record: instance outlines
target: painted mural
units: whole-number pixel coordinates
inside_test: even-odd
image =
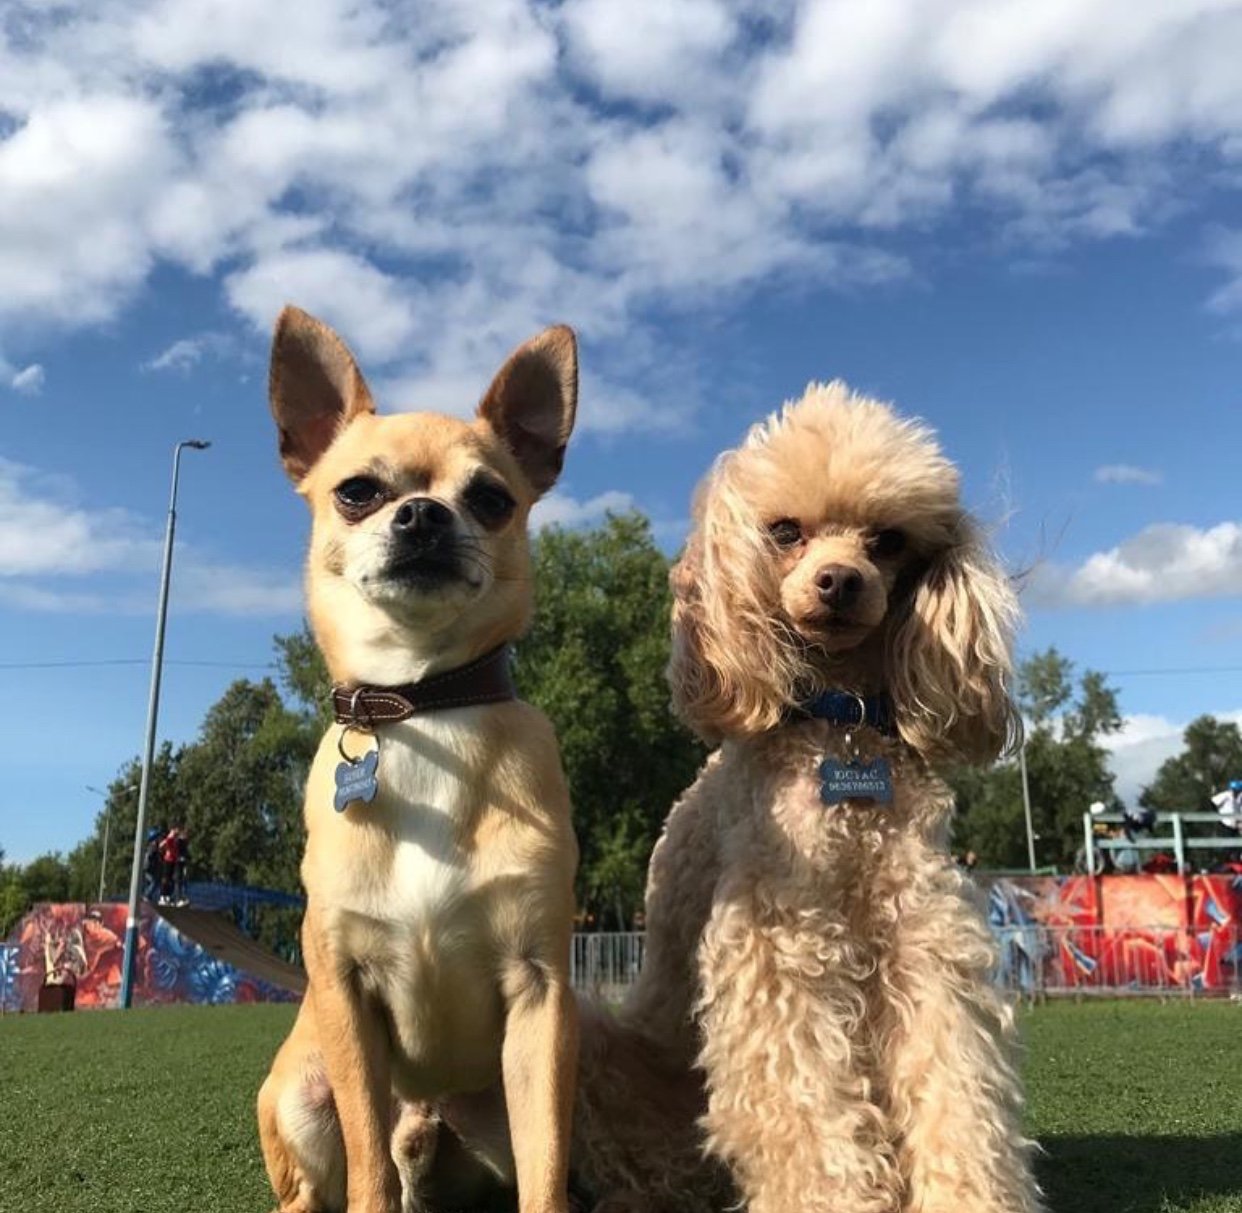
[[[5,1010],[34,1010],[44,984],[73,985],[75,1010],[117,1006],[121,981],[126,905],[113,903],[91,904],[72,903],[37,906],[20,922],[0,954],[0,999]],[[133,1004],[143,1006],[179,1003],[215,1004],[245,1002],[296,1001],[298,996],[217,960],[144,905],[140,925]]]
[[[980,881],[987,895],[989,921],[1001,944],[1000,982],[1029,993],[1045,990],[1180,990],[1223,992],[1238,990],[1241,956],[1239,930],[1242,920],[1242,878],[1235,875],[1119,875],[1098,877],[983,877]]]

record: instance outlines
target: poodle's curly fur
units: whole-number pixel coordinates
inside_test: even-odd
[[[927,428],[835,383],[817,386],[751,431],[742,445],[720,457],[697,494],[692,535],[675,570],[671,681],[676,711],[700,735],[721,745],[670,815],[651,863],[647,901],[647,956],[640,979],[616,1018],[594,1017],[584,1025],[575,1165],[596,1190],[610,1193],[600,1209],[699,1210],[721,1203],[726,1174],[749,1213],[1030,1213],[1040,1207],[1020,1118],[1020,1088],[1011,1057],[1012,1013],[988,981],[993,945],[968,880],[946,852],[953,797],[933,769],[950,761],[992,761],[1014,743],[1020,726],[1007,690],[1016,597],[959,499],[959,478]],[[894,787],[892,803],[822,803],[816,769],[826,756],[889,759]],[[798,716],[797,706],[825,688],[891,696],[898,736]],[[824,570],[850,577],[852,598],[833,603],[821,592]]]

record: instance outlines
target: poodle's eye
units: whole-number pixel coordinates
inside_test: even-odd
[[[803,538],[802,528],[796,520],[786,518],[770,523],[768,530],[771,537],[778,546],[784,548],[789,548],[798,544]]]
[[[874,558],[885,559],[895,557],[903,551],[906,545],[906,536],[900,529],[885,529],[877,532],[871,537],[868,543],[869,554]]]

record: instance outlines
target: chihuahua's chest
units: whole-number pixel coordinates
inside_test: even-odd
[[[501,1004],[497,984],[496,881],[484,875],[478,862],[475,829],[485,795],[476,734],[465,713],[443,713],[385,728],[380,737],[377,793],[371,804],[352,804],[341,814],[331,806],[330,784],[320,778],[324,802],[307,812],[312,835],[305,874],[340,963],[348,965],[385,1008],[393,1030],[398,1083],[412,1094],[427,1095],[443,1089],[450,1074],[456,1084],[476,1070],[480,1085],[490,1079],[499,1059]],[[336,754],[335,732],[325,744]]]

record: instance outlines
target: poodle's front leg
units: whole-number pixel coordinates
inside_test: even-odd
[[[901,1205],[901,1181],[880,1110],[873,1101],[867,1061],[852,1042],[866,1011],[857,970],[863,961],[850,940],[824,932],[818,925],[786,921],[759,909],[748,891],[722,889],[698,951],[703,993],[699,1010],[703,1041],[701,1057],[709,1090],[705,1124],[710,1152],[729,1166],[749,1213],[897,1213]]]
[[[1022,1136],[1020,1084],[1010,1057],[1013,1033],[1012,1012],[989,981],[993,945],[985,924],[955,891],[945,891],[925,896],[907,889],[898,923],[892,962],[885,967],[892,1027],[880,1053],[886,1061],[890,1108],[901,1145],[901,1166],[909,1188],[904,1208],[910,1213],[1033,1213],[1041,1207],[1030,1166],[1030,1143]]]

